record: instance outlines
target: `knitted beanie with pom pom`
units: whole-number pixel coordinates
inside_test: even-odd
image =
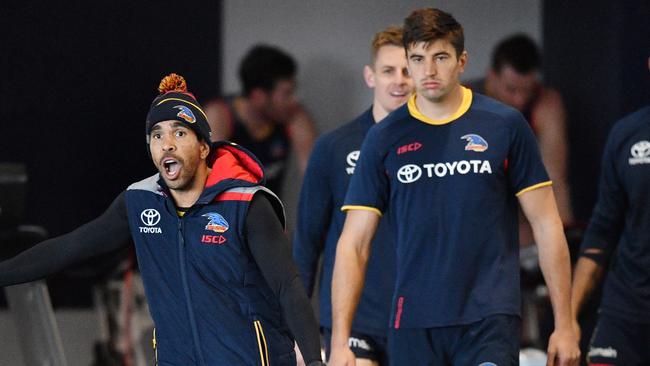
[[[152,103],[149,110],[146,121],[146,128],[147,144],[149,144],[151,130],[154,125],[162,121],[175,120],[185,124],[194,131],[199,139],[204,141],[210,143],[210,127],[207,121],[207,117],[199,104],[193,94],[188,92],[185,80],[182,76],[173,73],[164,77],[161,81],[158,88],[160,95],[155,98]]]

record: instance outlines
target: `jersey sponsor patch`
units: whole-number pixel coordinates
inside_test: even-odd
[[[415,181],[419,180],[422,174],[422,170],[419,166],[412,164],[408,164],[403,166],[398,170],[397,175],[397,179],[401,182],[406,184],[415,182]]]
[[[423,145],[419,142],[415,141],[417,142],[410,143],[402,146],[397,149],[397,155],[400,155],[409,152],[413,152],[419,150]]]
[[[205,244],[220,245],[224,244],[227,242],[227,238],[225,236],[221,235],[202,235],[201,240],[201,242]]]
[[[630,150],[631,156],[629,159],[629,164],[631,165],[646,164],[650,164],[650,142],[646,140],[643,140],[636,143],[632,146]]]
[[[202,215],[202,217],[207,217],[209,221],[207,225],[205,226],[205,230],[210,230],[218,233],[222,233],[226,232],[229,228],[229,224],[228,223],[223,216],[215,212],[211,212],[206,214]]]
[[[140,233],[157,234],[162,234],[161,228],[156,226],[160,221],[161,215],[157,210],[153,209],[146,209],[141,212],[140,216],[141,222],[146,226],[140,226],[139,229]]]
[[[467,141],[465,148],[466,151],[483,152],[488,149],[488,144],[486,140],[482,137],[476,134],[468,134],[461,137],[461,139]]]
[[[423,175],[429,178],[437,177],[441,178],[447,176],[473,174],[492,174],[492,168],[489,160],[463,160],[441,163],[435,163],[423,164],[422,167],[414,164],[407,164],[398,169],[397,174],[397,178],[400,182],[405,184],[412,183],[420,179]]]
[[[348,175],[350,175],[354,174],[354,169],[355,171],[356,164],[359,158],[360,152],[359,150],[354,150],[356,151],[352,151],[347,155],[346,160],[348,167],[346,167],[346,171]]]
[[[195,123],[196,119],[193,113],[188,107],[182,105],[178,105],[173,107],[174,108],[179,109],[179,112],[177,114],[178,117],[183,119],[184,120],[189,123]]]

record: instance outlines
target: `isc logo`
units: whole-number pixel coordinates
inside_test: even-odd
[[[400,155],[404,153],[417,151],[418,150],[422,147],[422,144],[418,142],[414,142],[400,147],[397,150],[397,154]]]
[[[202,243],[211,244],[215,244],[219,245],[223,244],[228,240],[222,235],[202,235],[201,241]]]

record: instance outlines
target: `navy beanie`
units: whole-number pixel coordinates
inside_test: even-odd
[[[187,91],[185,79],[181,76],[172,73],[162,79],[158,88],[160,95],[154,99],[149,110],[146,121],[146,129],[147,145],[150,141],[150,132],[154,125],[162,121],[171,120],[178,121],[185,124],[196,133],[198,138],[210,144],[210,137],[211,133],[207,118],[203,110],[193,95]]]

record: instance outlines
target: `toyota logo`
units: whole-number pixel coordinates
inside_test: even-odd
[[[650,157],[650,142],[645,140],[638,142],[632,146],[631,151],[631,155],[636,158],[643,158]]]
[[[411,183],[416,181],[420,178],[422,174],[422,170],[419,166],[411,164],[402,166],[398,171],[397,176],[398,180],[403,183]]]
[[[360,151],[358,150],[354,151],[353,151],[348,154],[346,160],[348,165],[352,167],[355,167],[360,154]]]
[[[153,226],[157,224],[160,220],[160,215],[158,211],[154,209],[147,209],[143,211],[142,212],[140,216],[142,222],[147,226]]]

